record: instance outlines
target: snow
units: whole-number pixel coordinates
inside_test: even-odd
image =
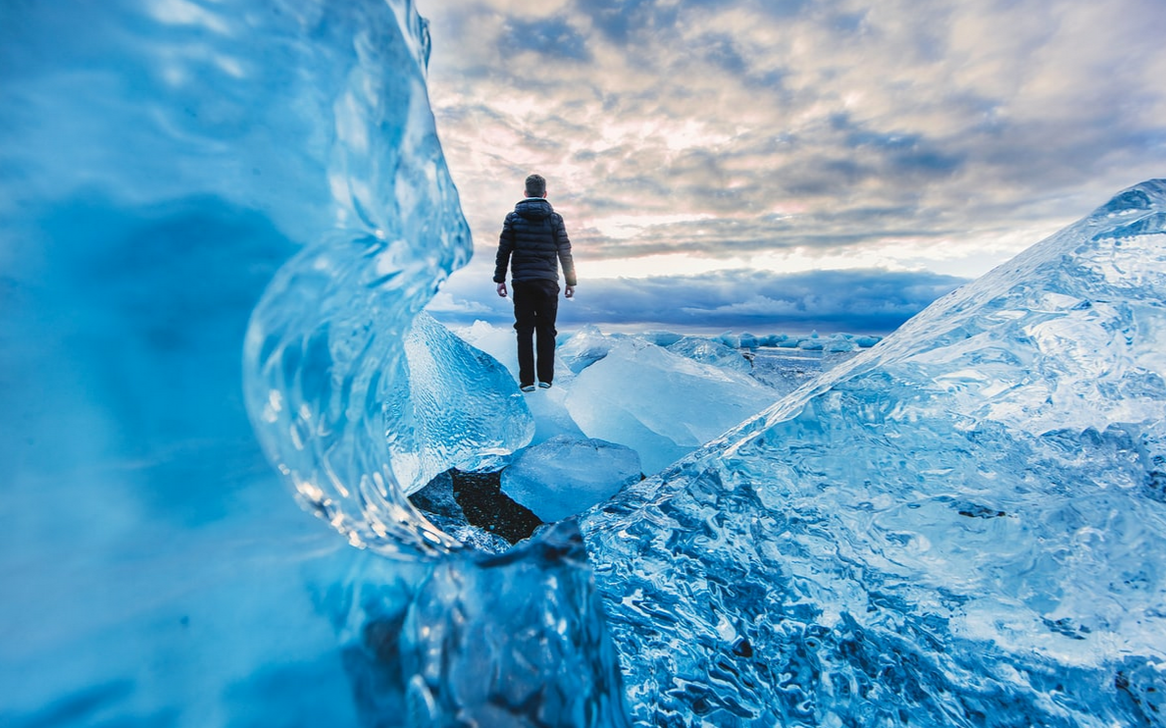
[[[482,330],[475,350],[418,313],[472,246],[426,104],[427,29],[406,0],[175,3],[65,0],[6,8],[0,92],[0,389],[7,526],[1,530],[0,724],[9,725],[633,725],[1161,725],[1166,620],[1166,340],[1166,182],[1148,181],[928,309],[890,337],[727,334],[718,343],[754,356],[748,374],[723,349],[686,349],[674,333],[564,335],[555,388],[523,397],[513,391],[510,331]],[[558,441],[561,453],[592,437],[635,449],[650,476],[500,555],[470,548],[486,535],[426,521],[405,496],[431,473],[446,467],[497,467]],[[589,475],[564,456],[541,461],[543,483],[554,465],[581,482]]]

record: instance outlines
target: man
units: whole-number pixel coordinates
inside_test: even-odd
[[[525,179],[524,197],[505,218],[496,257],[494,279],[499,297],[508,296],[505,280],[508,264],[511,270],[520,384],[521,391],[532,392],[535,388],[536,361],[533,337],[537,332],[537,377],[540,388],[550,388],[553,382],[557,308],[558,304],[558,268],[561,263],[566,285],[564,294],[568,298],[573,298],[576,279],[571,250],[563,219],[546,199],[546,180],[538,174],[532,174]]]

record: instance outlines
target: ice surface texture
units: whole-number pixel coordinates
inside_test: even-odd
[[[712,364],[726,368],[748,373],[751,368],[749,362],[742,354],[739,348],[734,348],[713,340],[694,336],[685,336],[666,347],[669,351],[689,358],[699,362]]]
[[[469,255],[469,238],[435,136],[424,88],[426,28],[408,0],[63,0],[0,3],[0,460],[11,520],[0,532],[0,632],[0,725],[13,727],[103,725],[163,726],[396,725],[440,711],[433,724],[529,713],[550,725],[621,725],[619,677],[576,537],[552,538],[509,562],[443,551],[454,543],[414,514],[403,491],[443,458],[464,465],[529,436],[494,365],[413,318],[441,279]],[[486,399],[469,400],[455,424],[475,438],[473,452],[442,436],[426,394],[449,388],[452,371],[463,384],[481,383]],[[381,618],[413,609],[416,636],[459,634],[396,653]],[[353,541],[396,555],[397,562],[357,549],[298,509],[278,485],[281,476]],[[509,607],[504,625],[481,592],[488,589]],[[254,431],[243,402],[243,350]],[[386,712],[402,694],[413,712]],[[406,382],[411,401],[394,406]],[[489,429],[473,417],[496,415]],[[425,361],[435,343],[444,357]]]
[[[625,446],[596,439],[576,439],[561,434],[533,447],[523,450],[503,472],[501,479],[502,492],[532,511],[542,522],[551,523],[576,515],[608,499],[626,485],[639,481],[641,477],[640,459],[635,451]]]
[[[602,620],[602,610],[576,523],[557,524],[502,556],[484,558],[463,552],[442,559],[390,560],[371,555],[358,560],[348,577],[337,582],[329,607],[342,641],[345,663],[354,682],[363,725],[427,728],[468,725],[495,726],[588,726],[618,728],[628,726],[615,654]]]
[[[531,442],[535,424],[526,401],[507,368],[484,352],[468,345],[424,312],[418,314],[405,341],[406,369],[393,384],[384,402],[386,435],[389,446],[389,460],[398,483],[407,495],[421,488],[435,476],[451,468],[469,471],[500,466],[502,457]]]
[[[607,355],[583,369],[575,378],[567,398],[567,407],[573,419],[588,436],[628,445],[639,453],[646,473],[654,473],[775,401],[778,393],[741,373],[705,364],[674,354],[657,346],[632,339],[620,339],[613,343]]]
[[[411,85],[420,88],[421,22],[401,3],[256,2],[65,1],[0,3],[0,433],[0,467],[9,522],[0,532],[0,633],[0,726],[146,725],[343,725],[355,722],[351,689],[331,628],[313,603],[306,582],[343,572],[349,548],[290,503],[258,445],[242,401],[241,350],[249,316],[279,265],[339,223],[328,175],[344,90],[360,63],[359,39],[378,32],[397,38]]]
[[[539,391],[525,399],[537,425],[532,442],[536,445],[560,435],[583,439],[594,438],[630,447],[638,453],[645,474],[653,474],[771,404],[792,387],[781,381],[781,389],[761,383],[761,378],[750,376],[751,366],[740,351],[712,341],[662,333],[606,335],[590,325],[566,337],[557,347],[555,387]],[[479,322],[459,334],[467,341],[497,357],[517,376],[514,331]]]
[[[416,413],[389,401],[402,393],[407,369],[403,343],[413,320],[448,272],[468,260],[471,241],[437,141],[423,83],[429,36],[409,3],[389,3],[392,14],[375,12],[376,3],[368,2],[346,8],[336,31],[355,55],[350,65],[337,70],[334,137],[327,169],[338,214],[337,229],[306,248],[281,268],[254,311],[246,341],[244,362],[248,405],[260,440],[277,467],[291,480],[302,502],[348,536],[352,543],[384,550],[450,548],[455,542],[420,516],[409,504],[395,474],[426,469],[410,463],[394,470],[389,453],[416,443],[415,432],[389,432],[391,448],[385,446],[387,424],[416,423]]]
[[[464,351],[412,368],[405,341],[442,341],[413,320],[437,284],[468,255],[469,242],[424,97],[425,27],[408,2],[62,0],[0,4],[0,303],[15,315],[0,316],[1,458],[13,522],[0,531],[4,644],[0,657],[0,724],[23,727],[53,725],[623,725],[621,684],[641,725],[1163,725],[1163,451],[1163,183],[1134,187],[1093,216],[926,311],[900,332],[661,476],[631,487],[582,521],[623,670],[619,671],[570,522],[500,558],[469,553],[418,516],[405,499],[406,481],[473,450],[390,424],[427,419],[423,393],[454,372],[492,382],[493,365]],[[257,447],[241,399],[240,350],[246,349],[246,396],[262,447],[299,497],[365,551],[358,551],[287,505]],[[503,386],[469,410],[508,412],[513,394]],[[522,429],[480,442],[487,452],[526,436]],[[393,459],[419,441],[433,450]]]
[[[1163,725],[1166,652],[1166,500],[1163,493],[1166,432],[1166,245],[1166,181],[1151,181],[1128,190],[1090,216],[929,307],[892,336],[661,475],[626,490],[583,522],[638,722],[655,725]]]

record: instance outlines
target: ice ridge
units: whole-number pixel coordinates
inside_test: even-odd
[[[1166,539],[1166,502],[1162,490],[1166,435],[1166,237],[1157,223],[1166,207],[1166,183],[1156,179],[1125,191],[1087,217],[935,303],[891,336],[655,478],[633,485],[584,519],[583,526],[638,723],[678,725],[1065,725],[1160,724],[1166,658],[1166,574],[1161,567]]]

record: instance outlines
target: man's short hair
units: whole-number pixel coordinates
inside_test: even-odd
[[[527,197],[543,197],[546,193],[546,180],[541,175],[535,174],[530,174],[525,181],[525,193]]]

